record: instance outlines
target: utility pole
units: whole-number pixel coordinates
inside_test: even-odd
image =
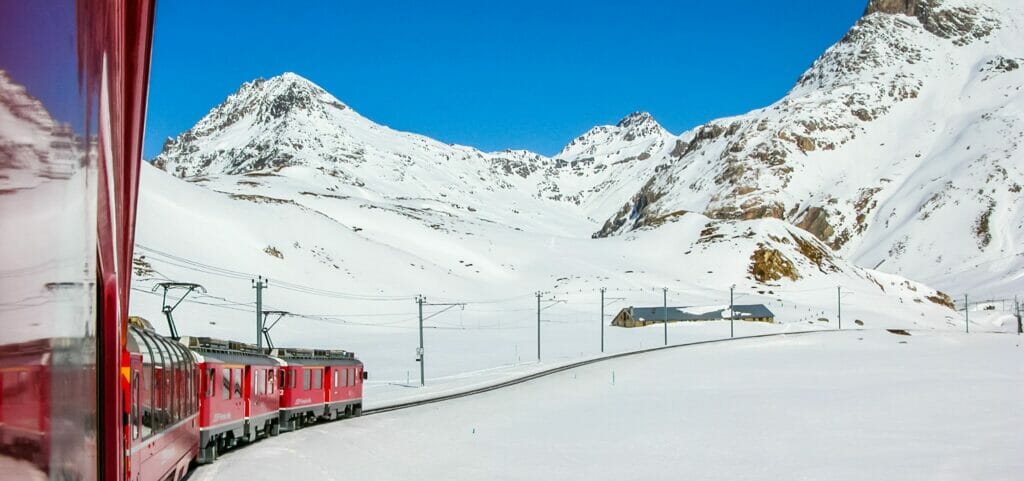
[[[667,287],[663,287],[663,315],[664,337],[664,345],[668,346],[667,331],[668,314],[667,307]]]
[[[604,297],[606,290],[605,286],[600,288],[601,304],[600,312],[601,336],[601,344],[600,342],[601,349],[601,353],[604,353],[605,348],[604,333],[604,321],[605,317],[604,312],[605,302]]]
[[[417,360],[420,364],[420,374],[421,386],[425,386],[425,363],[424,359],[425,355],[424,344],[424,320],[440,314],[455,307],[465,307],[465,303],[428,303],[425,296],[417,295],[416,300],[418,305],[419,329],[419,347],[417,350]],[[423,315],[423,306],[446,306],[445,309],[436,312],[425,318]]]
[[[965,320],[966,332],[969,333],[969,307],[968,294],[965,293],[964,298],[965,296]]]
[[[259,275],[257,280],[251,280],[252,284],[252,288],[256,289],[256,331],[257,349],[261,351],[262,349],[263,325],[262,300],[262,290],[268,287],[268,280]]]
[[[1017,323],[1018,327],[1018,335],[1024,334],[1024,323],[1022,323],[1021,310],[1021,306],[1016,295],[1014,301],[1015,306]]]
[[[841,286],[837,286],[837,311],[838,329],[841,330]]]
[[[539,291],[536,292],[537,304],[537,359],[539,363],[541,360],[541,297],[542,293]]]
[[[416,301],[418,305],[419,333],[419,347],[417,351],[417,359],[420,364],[420,375],[421,387],[425,385],[425,373],[424,350],[423,318],[423,305],[426,300],[424,296],[418,294]]]
[[[730,315],[730,338],[734,338],[734,292],[735,284],[730,286],[730,303],[729,307]]]

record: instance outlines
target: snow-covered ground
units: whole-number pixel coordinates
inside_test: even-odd
[[[875,330],[763,338],[681,348],[602,362],[486,394],[421,407],[321,425],[260,442],[225,455],[214,464],[197,469],[190,480],[339,479],[548,479],[571,480],[674,479],[983,480],[1016,480],[1024,470],[1024,409],[1024,347],[1018,335],[916,331],[907,336]]]

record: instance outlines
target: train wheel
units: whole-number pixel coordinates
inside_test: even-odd
[[[211,463],[215,461],[218,455],[217,442],[211,442],[203,449],[201,459],[202,459],[202,463],[206,464]]]
[[[279,423],[275,421],[271,423],[268,432],[269,432],[269,436],[278,436],[280,433],[280,427]]]
[[[356,417],[361,416],[362,410],[361,404],[358,404],[353,407],[353,416]]]

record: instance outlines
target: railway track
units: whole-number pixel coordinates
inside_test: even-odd
[[[672,349],[733,341],[772,337],[800,335],[818,333],[828,333],[858,331],[863,329],[848,329],[843,331],[835,330],[813,330],[765,334],[690,342],[607,355],[555,367],[506,381],[457,393],[443,395],[431,398],[406,402],[364,410],[362,415],[373,415],[461,398],[472,396],[509,387],[558,373],[588,365],[615,359]]]

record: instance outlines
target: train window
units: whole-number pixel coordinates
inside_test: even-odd
[[[131,380],[131,404],[129,424],[131,426],[132,438],[133,440],[137,440],[139,436],[139,385],[140,381],[138,371],[134,371]]]
[[[342,369],[342,381],[341,385],[346,388],[349,384],[348,377],[348,370],[346,369]]]
[[[322,389],[322,385],[323,371],[322,369],[314,369],[312,373],[313,377],[312,388],[315,389]]]
[[[214,368],[208,368],[206,371],[206,378],[207,380],[205,397],[210,398],[214,397],[215,391],[215,372],[216,372]]]
[[[143,366],[142,387],[140,390],[141,420],[142,421],[141,434],[144,439],[148,437],[152,434],[153,420],[153,388],[154,383],[153,365],[148,363]]]
[[[303,369],[303,390],[309,390],[311,386],[311,370],[307,368],[308,369]]]
[[[231,389],[231,383],[230,376],[231,370],[227,368],[222,368],[222,399],[226,400],[230,399]]]
[[[243,373],[241,368],[235,368],[233,376],[234,397],[241,398],[242,396],[242,381]]]
[[[333,386],[336,387],[340,387],[339,380],[339,372],[336,368],[334,371],[333,369]]]

